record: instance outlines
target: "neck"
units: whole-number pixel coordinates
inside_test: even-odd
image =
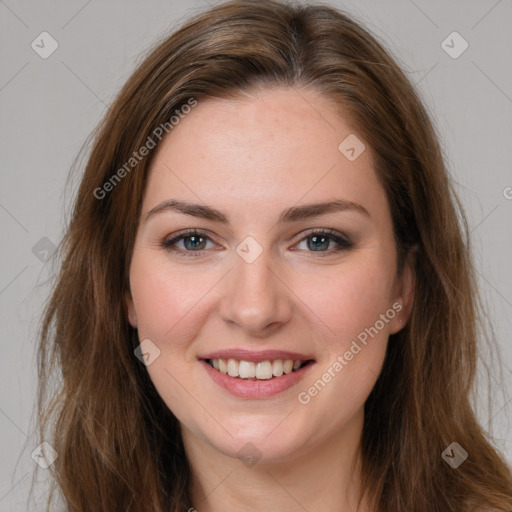
[[[245,464],[240,459],[225,455],[182,425],[183,440],[192,471],[190,493],[195,510],[199,512],[222,512],[233,510],[252,510],[256,511],[283,510],[287,512],[321,510],[325,512],[367,512],[363,500],[361,508],[357,508],[360,486],[360,470],[359,453],[363,416],[362,412],[333,437],[325,439],[297,455],[278,462],[262,459],[253,465]]]

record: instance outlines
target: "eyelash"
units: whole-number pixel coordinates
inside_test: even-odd
[[[316,236],[325,236],[329,239],[337,243],[339,245],[335,249],[324,251],[307,251],[313,253],[318,253],[321,257],[324,255],[331,255],[335,252],[352,249],[355,245],[346,237],[341,235],[336,231],[329,229],[315,229],[308,232],[298,243],[313,237]],[[203,249],[194,251],[178,249],[172,248],[176,243],[184,239],[194,236],[201,236],[213,242],[207,234],[201,230],[191,229],[178,232],[170,239],[166,239],[162,240],[161,245],[163,248],[177,253],[181,253],[184,257],[195,257],[200,256],[208,249]]]

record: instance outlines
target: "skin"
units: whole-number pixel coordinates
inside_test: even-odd
[[[130,295],[125,298],[129,320],[142,340],[149,339],[160,349],[160,355],[146,368],[159,394],[180,421],[185,448],[193,470],[192,498],[198,512],[227,510],[354,511],[359,484],[358,454],[364,415],[363,407],[381,369],[389,335],[397,332],[406,323],[413,301],[414,276],[408,265],[401,276],[396,275],[396,250],[388,201],[374,171],[373,157],[369,145],[355,161],[349,161],[337,147],[353,131],[347,119],[337,114],[333,104],[314,90],[276,88],[251,91],[234,99],[209,99],[200,102],[161,143],[151,167],[130,269]],[[213,382],[198,360],[198,355],[224,348],[279,349],[314,355],[315,363],[305,378],[281,394],[262,400],[246,400],[232,396]],[[319,379],[365,328],[369,328],[398,301],[403,307],[321,391],[304,406],[297,397]],[[350,209],[279,225],[278,215],[288,207],[342,199],[364,206],[369,216]],[[231,220],[228,225],[169,210],[145,218],[148,211],[169,198],[205,205],[221,210]],[[208,237],[200,254],[181,240],[171,249],[160,244],[182,229],[202,229]],[[332,239],[316,251],[311,241],[312,229],[332,229],[349,237],[355,247],[336,251],[337,243]],[[235,250],[249,234],[257,241],[263,253],[249,264]],[[245,465],[237,454],[249,441],[257,448],[259,461],[253,466]]]

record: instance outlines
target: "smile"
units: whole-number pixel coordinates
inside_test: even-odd
[[[213,382],[230,395],[247,400],[267,399],[278,395],[295,386],[309,373],[316,362],[312,354],[307,354],[278,350],[271,350],[255,351],[243,349],[226,349],[205,354],[198,355],[199,362]]]
[[[298,370],[310,361],[285,359],[268,360],[257,362],[243,360],[215,358],[216,359],[207,359],[206,362],[213,368],[223,374],[235,378],[247,380],[267,380],[289,374]]]

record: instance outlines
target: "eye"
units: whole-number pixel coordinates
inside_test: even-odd
[[[178,233],[170,239],[163,240],[161,244],[164,248],[175,252],[179,252],[186,256],[195,256],[194,252],[200,254],[204,250],[206,250],[207,240],[213,243],[210,239],[204,232],[198,230],[190,229]],[[183,248],[177,248],[179,243],[183,241]]]
[[[346,236],[333,230],[325,229],[315,229],[306,236],[302,238],[299,244],[305,242],[308,251],[332,254],[334,252],[351,249],[354,245]],[[163,240],[161,244],[163,248],[176,252],[181,253],[185,256],[200,256],[203,251],[207,249],[207,245],[208,241],[213,243],[206,233],[199,230],[189,229],[175,234],[172,238]],[[179,242],[183,242],[183,248],[178,248]],[[333,241],[335,245],[334,249],[330,247]]]
[[[351,249],[354,245],[346,236],[333,230],[327,229],[315,229],[302,239],[300,243],[306,242],[307,251],[316,252],[327,253],[331,254],[331,252]],[[330,248],[330,247],[334,241],[335,247],[334,248]]]

